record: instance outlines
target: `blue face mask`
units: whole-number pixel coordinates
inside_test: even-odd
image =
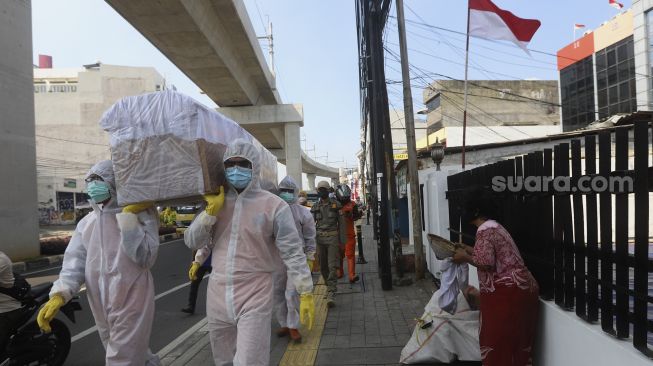
[[[231,185],[238,189],[243,189],[248,186],[252,179],[252,169],[238,166],[228,167],[230,168],[225,169],[225,174],[226,178]]]
[[[87,183],[87,192],[90,197],[95,203],[99,203],[103,202],[111,197],[111,195],[108,183],[101,181],[95,180]]]
[[[292,203],[295,199],[294,194],[289,192],[281,192],[279,195],[279,197],[288,203]]]

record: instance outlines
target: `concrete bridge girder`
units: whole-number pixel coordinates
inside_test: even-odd
[[[314,161],[301,150],[300,137],[300,129],[303,125],[303,106],[299,104],[280,104],[274,105],[227,107],[218,108],[218,111],[222,114],[238,123],[255,137],[268,149],[273,152],[279,161],[286,165],[287,174],[295,179],[301,190],[302,184],[302,172],[309,174],[309,190],[314,190],[315,175],[334,177],[338,177],[338,170],[324,165]]]

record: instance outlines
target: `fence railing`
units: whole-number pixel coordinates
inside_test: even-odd
[[[529,268],[540,284],[542,298],[555,301],[560,307],[572,311],[587,322],[598,323],[607,334],[623,339],[631,339],[635,347],[649,357],[653,356],[651,349],[653,328],[653,289],[648,285],[653,282],[653,263],[650,252],[650,194],[653,183],[653,168],[651,164],[652,128],[650,122],[637,122],[633,125],[588,132],[581,138],[546,149],[462,172],[448,177],[449,216],[451,228],[469,234],[475,234],[475,228],[460,222],[461,207],[470,188],[480,186],[492,193],[499,208],[499,220],[513,236]],[[458,240],[458,235],[452,233],[451,240]]]

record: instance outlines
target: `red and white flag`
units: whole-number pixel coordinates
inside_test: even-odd
[[[615,0],[609,0],[609,5],[617,9],[622,9],[624,5],[623,4],[618,2]]]
[[[520,18],[508,11],[501,9],[489,0],[469,0],[469,35],[485,39],[502,40],[511,41],[528,53],[527,46],[542,23],[535,19],[526,19]]]
[[[585,25],[581,24],[575,24],[574,27],[575,30],[582,29],[586,27]]]

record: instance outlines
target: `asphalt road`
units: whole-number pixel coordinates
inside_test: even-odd
[[[183,240],[175,240],[161,244],[156,262],[151,270],[154,278],[156,299],[155,316],[150,343],[150,348],[155,354],[199,321],[205,316],[206,285],[208,278],[203,281],[198,297],[196,313],[191,316],[180,311],[186,304],[189,291],[187,272],[191,259],[191,251],[184,245]],[[105,352],[94,326],[95,324],[85,294],[81,292],[79,301],[83,310],[76,312],[76,324],[71,323],[62,313],[56,316],[61,319],[69,326],[73,339],[72,347],[65,365],[103,365]],[[38,277],[59,274],[60,267],[54,268],[27,273],[25,277]]]

